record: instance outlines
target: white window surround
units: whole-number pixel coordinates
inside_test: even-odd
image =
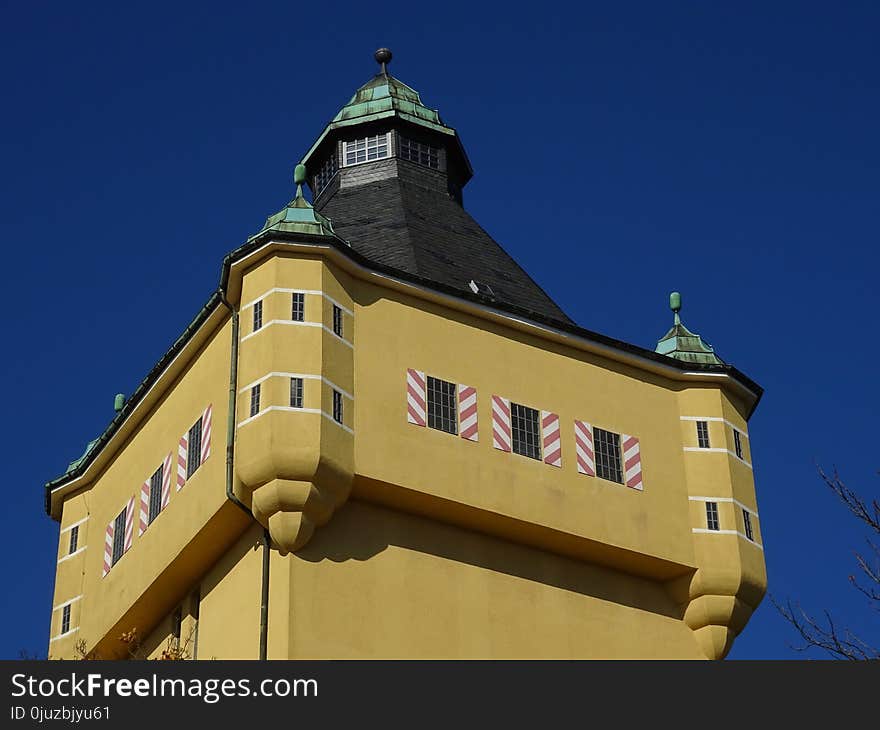
[[[752,464],[740,457],[733,451],[725,448],[715,447],[710,447],[706,448],[700,447],[691,447],[685,446],[682,451],[687,452],[718,453],[725,453],[742,463],[750,469],[752,469]]]
[[[243,312],[265,298],[267,296],[271,294],[278,293],[290,294],[297,293],[316,295],[321,296],[337,306],[350,316],[354,316],[353,311],[343,305],[333,297],[321,290],[302,289],[290,288],[274,287],[265,291],[258,297],[241,306],[241,312]]]
[[[264,408],[255,415],[247,418],[237,424],[237,428],[243,427],[254,421],[267,413],[274,411],[288,412],[301,414],[303,413],[319,415],[328,420],[348,433],[353,434],[353,429],[335,420],[331,414],[320,409],[273,405]]]
[[[731,503],[748,512],[756,518],[758,518],[758,514],[756,510],[750,508],[741,502],[731,497],[720,497],[698,496],[688,496],[689,501],[706,502]]]
[[[756,521],[759,519],[757,511],[750,508],[734,498],[728,497],[688,496],[688,500],[699,502],[732,503],[752,516]],[[737,530],[722,529],[718,530],[713,530],[705,528],[692,528],[692,533],[699,534],[713,534],[736,535],[753,545],[763,550],[762,544],[757,541],[754,536],[750,539],[746,534]],[[753,523],[752,528],[754,534],[756,523]]]
[[[65,527],[60,529],[60,535],[68,531],[74,527],[78,526],[88,521],[89,517],[87,516]]]
[[[320,415],[333,423],[347,432],[353,434],[353,429],[335,420],[331,414],[321,409],[288,406],[272,405],[263,408],[254,415],[244,419],[237,424],[237,428],[241,428],[267,413],[273,411],[285,411],[295,413],[306,413]],[[272,371],[239,390],[239,394],[245,394],[254,386],[274,377],[289,378],[294,377],[306,380],[319,380],[341,394],[345,398],[353,402],[355,397],[328,379],[322,376],[314,374]]]
[[[86,545],[81,545],[83,546],[78,547],[76,551],[67,554],[57,560],[59,564],[75,556],[80,554],[85,551],[87,547]]]
[[[297,326],[313,327],[320,328],[333,336],[335,340],[352,349],[354,348],[353,343],[335,334],[332,329],[318,322],[310,322],[286,320],[272,320],[265,323],[260,329],[241,338],[242,343],[262,333],[266,330],[275,325]]]
[[[247,392],[255,386],[262,383],[270,378],[276,377],[291,378],[300,378],[304,380],[320,380],[333,389],[337,390],[347,399],[354,401],[354,396],[349,393],[325,377],[320,375],[314,374],[274,371],[272,371],[244,387],[239,390],[239,394],[243,394]]]
[[[64,633],[55,636],[50,639],[50,643],[54,642],[61,639],[65,638],[79,631],[79,626],[71,629]]]
[[[295,321],[291,319],[275,319],[268,321],[264,321],[261,328],[243,336],[240,341],[244,342],[274,325],[285,325],[315,327],[319,327],[330,334],[341,343],[353,350],[354,346],[352,342],[338,335],[321,321]],[[241,313],[263,300],[266,296],[276,293],[288,294],[297,293],[318,295],[329,301],[350,317],[354,317],[353,311],[340,303],[334,298],[320,290],[297,289],[276,287],[266,291],[259,297],[249,302],[241,307]]]
[[[343,142],[342,157],[342,167],[351,167],[391,157],[391,133],[389,132],[363,137],[347,142]],[[350,153],[357,155],[362,151],[364,159],[349,162],[348,159]],[[370,157],[371,151],[377,151],[377,156]],[[384,154],[379,155],[378,153],[384,146]]]
[[[763,551],[763,545],[755,540],[751,540],[744,534],[736,530],[730,530],[726,529],[714,530],[706,528],[692,528],[692,533],[699,534],[726,535],[735,535],[741,538],[748,543],[755,546]]]
[[[70,605],[78,601],[83,598],[83,593],[77,596],[61,603],[53,607],[53,612],[62,609],[66,606]]]
[[[719,417],[695,416],[680,416],[680,421],[697,421],[718,422],[722,422],[729,426],[734,430],[739,432],[744,437],[748,438],[748,433],[743,429],[735,425],[726,419]]]

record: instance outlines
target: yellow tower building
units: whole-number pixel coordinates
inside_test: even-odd
[[[673,294],[674,325],[652,352],[582,328],[573,322],[465,211],[462,192],[472,172],[459,135],[386,69],[392,55],[385,48],[375,54],[381,69],[330,122],[296,168],[296,197],[225,260],[218,289],[129,399],[118,396],[114,420],[65,474],[46,485],[46,511],[61,524],[48,654],[53,656],[225,658],[723,658],[764,594],[766,580],[747,425],[762,391],[681,324],[679,295]],[[301,194],[304,183],[312,189],[312,205]]]

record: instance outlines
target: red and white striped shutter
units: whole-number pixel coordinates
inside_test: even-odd
[[[164,460],[162,470],[162,484],[161,505],[161,509],[164,509],[168,504],[170,499],[171,485],[172,455],[170,452]]]
[[[151,485],[151,480],[147,479],[142,485],[140,492],[139,532],[139,536],[143,534],[147,528],[149,523],[149,509]]]
[[[550,465],[558,467],[562,467],[561,450],[561,439],[559,418],[558,414],[542,411],[541,414],[541,423],[542,429],[544,462]]]
[[[592,477],[596,476],[595,467],[594,445],[592,428],[590,424],[576,419],[574,423],[577,462],[577,469],[579,473]]]
[[[477,396],[476,390],[472,387],[464,385],[458,385],[459,410],[460,426],[460,436],[465,439],[472,441],[478,441],[478,429]]]
[[[105,539],[102,576],[106,576],[109,572],[112,566],[112,559],[114,536],[115,519],[110,521],[105,531]]]
[[[177,488],[178,492],[184,486],[186,479],[189,431],[187,431],[180,438],[178,447],[177,468]]]
[[[642,477],[642,472],[639,439],[633,436],[624,434],[621,438],[623,443],[624,477],[626,486],[639,490],[643,490]]]
[[[510,402],[509,400],[496,395],[492,395],[493,444],[494,448],[507,452],[511,452]]]
[[[209,405],[202,414],[202,430],[201,453],[201,463],[204,463],[210,455],[211,433],[212,427],[212,405]]]
[[[126,507],[125,526],[124,543],[123,552],[127,551],[132,547],[135,504],[135,497],[132,495]]]
[[[426,427],[426,381],[424,372],[418,371],[414,369],[407,369],[407,418],[408,422],[418,426]]]

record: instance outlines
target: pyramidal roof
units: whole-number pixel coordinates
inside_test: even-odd
[[[267,231],[276,231],[321,236],[335,236],[331,222],[324,216],[317,212],[309,202],[303,197],[302,186],[306,181],[306,169],[304,165],[300,164],[295,167],[294,180],[297,187],[295,197],[280,211],[268,217],[261,230],[250,239],[252,239]]]
[[[673,292],[670,296],[670,306],[674,313],[674,323],[672,327],[658,342],[655,351],[681,361],[704,364],[724,364],[723,360],[715,354],[714,349],[698,335],[687,329],[680,320],[681,296],[679,292]]]
[[[343,126],[393,115],[416,124],[447,134],[454,134],[454,130],[443,123],[437,110],[430,109],[422,103],[418,92],[386,72],[378,74],[358,89],[347,104],[343,106],[333,119],[330,125]]]

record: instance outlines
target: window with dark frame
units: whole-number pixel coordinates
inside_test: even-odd
[[[347,166],[389,157],[389,133],[382,133],[375,135],[343,143],[344,151],[344,165]]]
[[[541,459],[540,428],[540,421],[539,412],[535,409],[519,404],[511,403],[511,424],[512,446],[513,452],[527,457],[539,460]]]
[[[594,446],[597,476],[601,478],[623,484],[623,478],[621,458],[620,435],[594,426]]]
[[[719,523],[718,506],[716,502],[708,501],[706,503],[706,507],[707,529],[714,531],[719,531],[720,527]]]
[[[337,162],[335,153],[327,158],[319,168],[313,179],[313,185],[314,197],[317,197],[329,183],[337,172]]]
[[[75,526],[70,529],[69,542],[69,549],[68,554],[72,554],[77,551],[78,543],[78,536],[79,526]]]
[[[61,634],[67,633],[70,629],[71,607],[72,605],[68,604],[63,606],[62,610],[61,629]]]
[[[253,309],[253,331],[258,331],[262,326],[262,322],[263,306],[262,300],[255,302]]]
[[[754,541],[753,530],[751,520],[751,516],[749,512],[745,509],[742,510],[744,525],[745,535],[748,540]]]
[[[290,406],[294,408],[303,408],[303,379],[299,377],[291,377],[290,382]]]
[[[456,384],[427,375],[427,426],[451,434],[457,434],[457,409]]]
[[[305,295],[301,292],[294,292],[292,295],[292,312],[291,317],[293,321],[304,321],[304,307]]]
[[[334,304],[333,307],[333,333],[342,338],[343,336],[343,314],[341,308]]]
[[[710,448],[710,443],[708,429],[708,423],[705,421],[697,421],[696,424],[698,443],[698,448]]]
[[[187,479],[197,470],[201,463],[202,429],[202,420],[200,417],[190,429],[188,433],[187,475]]]
[[[334,421],[341,424],[343,423],[343,397],[341,393],[333,389],[333,409],[332,413]]]
[[[439,149],[404,137],[400,137],[399,148],[399,155],[402,158],[433,169],[439,169]]]
[[[159,467],[150,478],[149,512],[148,515],[148,524],[151,524],[161,511],[162,470],[162,467]]]
[[[114,519],[114,534],[113,538],[111,566],[116,564],[124,553],[126,517],[126,509],[123,509],[121,513]]]
[[[250,409],[249,413],[250,417],[256,416],[260,410],[261,388],[261,384],[258,384],[252,387],[250,395]]]
[[[743,459],[743,451],[742,446],[741,435],[738,430],[734,429],[733,432],[734,437],[735,453],[738,458]]]

